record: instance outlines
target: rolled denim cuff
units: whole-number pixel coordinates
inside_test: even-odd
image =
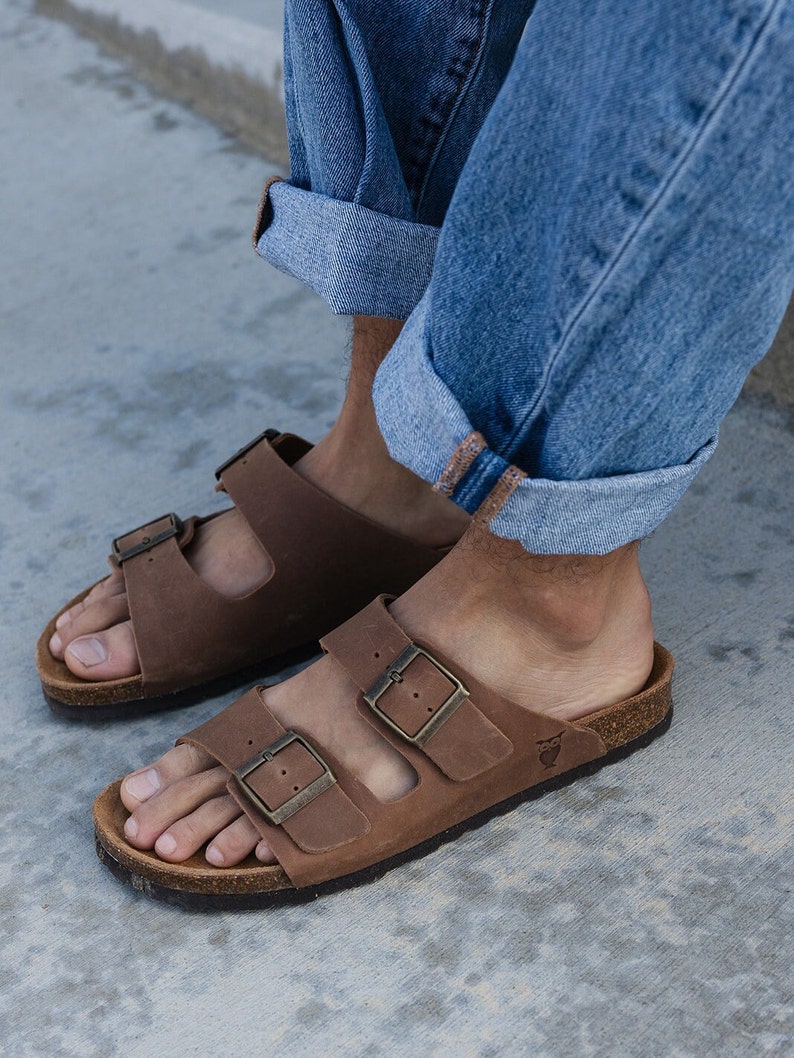
[[[273,181],[266,187],[253,240],[257,253],[277,268],[300,279],[318,294],[336,314],[363,315],[406,320],[416,306],[429,282],[438,240],[439,228],[399,219],[358,205],[297,188],[285,181]]]
[[[604,554],[651,533],[670,513],[716,447],[716,437],[701,447],[687,463],[629,474],[579,480],[552,480],[527,477],[482,443],[467,444],[472,437],[479,437],[451,391],[435,372],[421,343],[401,342],[380,366],[373,391],[378,423],[392,457],[432,484],[455,482],[441,489],[469,513],[488,509],[490,499],[493,512],[486,520],[495,535],[519,541],[528,552],[539,554]],[[463,471],[450,479],[450,468],[457,464]],[[461,461],[462,450],[468,456]]]

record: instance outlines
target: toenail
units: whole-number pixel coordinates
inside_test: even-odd
[[[60,636],[57,633],[52,635],[49,645],[51,653],[58,653],[62,652],[63,646]]]
[[[95,637],[78,639],[71,643],[67,649],[84,667],[89,668],[108,660],[108,655],[101,640]]]
[[[173,854],[177,847],[177,843],[175,839],[172,835],[165,833],[158,839],[155,845],[155,849],[158,853],[168,855]]]
[[[221,867],[225,865],[225,856],[218,847],[213,844],[207,848],[205,856],[208,862],[214,866]]]
[[[131,776],[125,782],[125,791],[129,793],[138,801],[145,801],[160,789],[161,783],[157,772],[153,767],[145,772]]]
[[[55,623],[56,629],[62,628],[64,624],[68,623],[71,619],[71,614],[67,611],[58,617]]]
[[[260,842],[255,849],[255,855],[258,860],[268,865],[276,863],[276,858],[272,851],[264,842]]]
[[[131,815],[124,824],[124,832],[127,838],[131,839],[135,839],[137,836],[139,828],[136,820]]]

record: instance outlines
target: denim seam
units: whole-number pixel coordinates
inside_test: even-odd
[[[669,197],[675,184],[681,176],[696,149],[710,129],[755,53],[763,43],[770,23],[782,0],[771,0],[761,18],[757,29],[744,52],[729,70],[715,94],[714,100],[701,121],[694,129],[678,160],[643,214],[627,233],[611,260],[585,296],[567,326],[556,351],[550,355],[543,377],[540,381],[535,399],[517,424],[505,445],[506,453],[510,453],[545,397],[554,367],[572,340],[576,327],[598,295],[603,290],[664,200]]]
[[[407,149],[413,174],[410,183],[415,212],[418,218],[433,170],[457,114],[482,62],[492,12],[495,0],[485,0],[479,13],[478,40],[476,52],[470,60],[467,71],[459,74],[453,72],[455,61],[449,62],[446,73],[456,83],[447,93],[445,105],[448,109],[446,115],[432,121],[430,116],[422,116],[421,121],[421,132],[412,137]],[[414,177],[423,172],[421,182],[417,187]]]

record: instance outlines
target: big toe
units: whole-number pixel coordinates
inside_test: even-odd
[[[65,653],[71,643],[79,638],[85,639],[109,629],[115,625],[129,619],[129,615],[125,593],[104,598],[80,610],[75,609],[73,616],[66,622],[56,625],[56,630],[50,640],[49,647],[53,656],[60,660],[65,660]]]
[[[64,661],[71,672],[81,678],[94,681],[116,679],[136,675],[139,671],[139,664],[130,621],[126,621],[105,630],[77,637],[70,642],[64,653]]]

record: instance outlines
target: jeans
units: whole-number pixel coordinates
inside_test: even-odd
[[[286,0],[285,81],[291,166],[290,180],[269,185],[255,236],[258,253],[313,287],[336,312],[407,319],[403,332],[377,374],[374,395],[379,425],[393,457],[488,522],[494,532],[538,553],[603,553],[650,533],[668,514],[715,448],[719,426],[752,366],[768,348],[786,306],[794,272],[794,9],[785,0]]]

